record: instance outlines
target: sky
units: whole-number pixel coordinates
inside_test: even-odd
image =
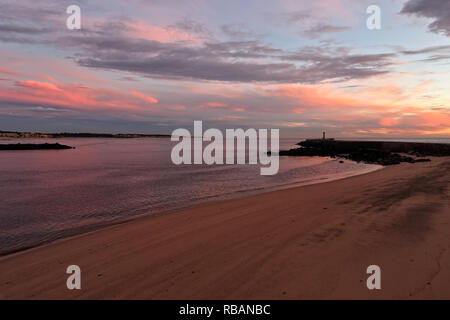
[[[0,0],[0,130],[54,132],[148,133],[170,134],[176,128],[192,129],[194,120],[203,120],[203,128],[279,128],[281,137],[319,137],[324,130],[331,137],[377,137],[429,138],[450,137],[450,0],[280,0],[276,1],[260,0],[191,0],[187,1],[155,0],[40,1],[16,0]],[[68,5],[78,5],[81,10],[81,30],[71,30],[66,27]],[[380,7],[381,30],[370,30],[365,23],[370,15],[366,11],[371,4]]]

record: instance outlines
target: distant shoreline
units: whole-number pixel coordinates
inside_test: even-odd
[[[0,129],[0,139],[11,139],[34,138],[169,138],[171,135],[157,134],[125,134],[121,133],[117,134],[101,133],[65,133],[67,132],[59,133],[50,133],[28,132],[2,131]]]

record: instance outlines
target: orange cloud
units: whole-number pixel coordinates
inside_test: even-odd
[[[447,127],[447,129],[450,129],[450,114],[448,113],[436,112],[423,112],[425,113],[420,113],[418,116],[418,121],[421,125],[429,127]]]
[[[399,124],[399,121],[393,118],[389,117],[384,117],[386,118],[382,118],[379,122],[383,127],[391,127],[396,125]]]
[[[258,90],[263,93],[274,96],[291,98],[296,100],[303,105],[308,106],[325,107],[348,106],[353,106],[360,105],[360,101],[348,94],[342,93],[331,87],[323,85],[294,85],[288,84],[286,85],[272,85],[264,87],[258,87]]]
[[[405,112],[409,111],[412,112],[417,109],[411,108],[401,104],[409,103],[410,95],[422,92],[427,84],[422,84],[413,88],[410,92],[405,93],[403,89],[393,83],[380,86],[363,87],[352,91],[342,90],[326,84],[316,85],[299,85],[295,84],[277,85],[273,85],[262,87],[257,87],[258,91],[268,95],[293,99],[305,107],[293,109],[294,113],[302,112],[311,108],[339,108],[341,111],[344,108],[350,110],[356,107],[361,108],[370,109],[374,111],[391,111],[395,108],[399,107]]]
[[[423,82],[408,90],[391,83],[380,86],[364,87],[353,89],[354,93],[327,85],[299,85],[295,84],[277,85],[270,85],[262,87],[256,87],[258,91],[266,95],[293,100],[303,106],[299,108],[292,108],[291,112],[297,114],[296,119],[303,121],[311,120],[322,123],[339,122],[344,131],[347,126],[352,127],[360,126],[363,121],[368,128],[362,129],[356,129],[352,133],[371,134],[380,134],[403,135],[407,134],[422,135],[434,134],[438,135],[447,134],[450,130],[450,113],[446,112],[431,111],[414,100],[414,96],[423,94],[431,83]],[[381,126],[370,128],[372,124]]]
[[[292,111],[297,114],[301,114],[307,109],[303,108],[296,108],[292,110]]]

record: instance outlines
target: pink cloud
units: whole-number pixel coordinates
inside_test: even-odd
[[[120,23],[124,27],[117,31],[127,36],[134,38],[162,42],[162,43],[185,42],[197,45],[203,43],[203,40],[198,35],[172,27],[163,26],[149,23],[142,20],[135,19],[131,20],[121,20]],[[86,17],[83,20],[83,24],[87,27],[94,30],[101,28],[108,27],[110,19]]]
[[[150,96],[144,94],[136,90],[130,90],[130,93],[135,96],[149,103],[157,103],[158,101],[157,99]]]
[[[0,73],[11,75],[19,75],[19,73],[15,72],[5,68],[0,67]]]
[[[204,41],[196,35],[188,33],[188,32],[172,28],[163,27],[155,25],[152,25],[142,21],[134,21],[136,22],[126,24],[129,28],[126,32],[129,36],[166,43],[176,42],[179,41],[183,41],[195,44],[200,44]]]
[[[222,103],[216,102],[208,102],[206,103],[201,105],[200,107],[205,108],[222,108],[227,106],[227,105]]]
[[[115,110],[139,112],[143,112],[147,111],[146,105],[149,103],[157,103],[155,98],[145,95],[135,90],[131,90],[129,95],[112,89],[93,88],[83,85],[76,84],[66,85],[34,81],[22,80],[16,82],[14,87],[0,89],[0,101],[7,102],[14,102],[28,104],[36,104],[57,107],[90,111]]]
[[[55,85],[51,83],[47,83],[34,81],[18,81],[17,80],[16,85],[29,88],[40,90],[51,90],[60,91],[62,90]]]

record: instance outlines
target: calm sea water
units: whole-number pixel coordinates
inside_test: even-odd
[[[209,201],[233,198],[299,185],[321,182],[375,170],[378,166],[357,163],[346,161],[342,164],[334,159],[314,157],[281,157],[279,174],[272,176],[260,176],[260,165],[173,165],[170,159],[170,152],[175,143],[167,139],[67,139],[31,139],[31,143],[58,142],[76,147],[71,150],[0,151],[0,254],[22,249],[139,216],[152,214]],[[291,148],[298,139],[280,141],[281,148]],[[0,143],[30,142],[25,140],[4,140]]]

